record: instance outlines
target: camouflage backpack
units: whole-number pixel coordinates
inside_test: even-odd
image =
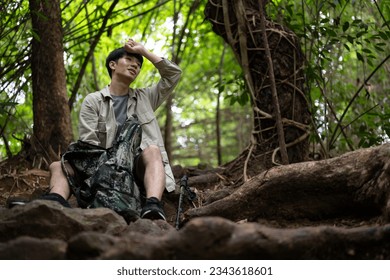
[[[73,194],[75,195],[80,207],[85,208],[91,208],[106,207],[111,209],[123,216],[128,223],[138,218],[141,210],[141,197],[140,190],[135,180],[133,173],[134,158],[139,154],[142,134],[142,130],[137,118],[134,116],[126,121],[116,142],[111,149],[106,149],[80,141],[71,144],[61,160],[63,169],[66,175]],[[65,162],[69,163],[75,173],[72,177],[66,167]]]

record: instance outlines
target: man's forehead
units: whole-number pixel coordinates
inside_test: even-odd
[[[134,55],[130,54],[126,54],[122,57],[126,58],[135,59],[139,62],[141,63],[138,57]]]

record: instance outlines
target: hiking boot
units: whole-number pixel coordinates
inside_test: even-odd
[[[7,204],[7,208],[10,209],[14,207],[14,206],[23,205],[27,204],[29,201],[28,199],[16,197],[12,197],[8,199],[6,203]]]
[[[48,193],[36,199],[42,200],[46,200],[55,201],[59,203],[64,207],[68,208],[72,208],[71,207],[68,201],[66,200],[60,195],[56,193]]]
[[[162,203],[155,197],[151,197],[146,199],[146,203],[141,212],[141,218],[146,219],[156,220],[159,219],[166,220],[164,210],[163,212]]]
[[[9,198],[7,201],[7,208],[11,209],[12,208],[15,206],[21,205],[25,205],[30,202],[34,200],[46,200],[55,201],[59,203],[64,207],[68,208],[72,208],[71,207],[67,200],[64,199],[61,195],[54,193],[47,193],[49,194],[44,194],[43,196],[36,198],[32,200],[28,200],[23,198],[16,198],[18,197],[13,198]]]

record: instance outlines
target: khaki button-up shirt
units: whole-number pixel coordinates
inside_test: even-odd
[[[159,126],[154,112],[168,97],[172,93],[180,78],[181,74],[181,70],[176,64],[164,58],[163,60],[155,64],[161,76],[160,81],[155,85],[145,88],[134,89],[130,88],[127,109],[127,116],[129,117],[134,114],[137,115],[142,127],[142,136],[141,149],[144,149],[150,145],[157,145],[160,149],[164,163],[166,175],[166,187],[167,191],[173,191],[175,187],[174,177],[170,166]],[[101,90],[87,95],[84,100],[80,111],[79,122],[79,139],[88,143],[106,148],[112,147],[116,136],[118,127],[115,117],[112,98],[109,91],[109,87],[107,86]]]

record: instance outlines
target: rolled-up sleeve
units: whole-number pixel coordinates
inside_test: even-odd
[[[182,72],[179,66],[167,59],[163,59],[154,65],[158,70],[161,77],[158,83],[150,88],[149,97],[152,106],[154,111],[164,102],[173,91],[180,79]]]

